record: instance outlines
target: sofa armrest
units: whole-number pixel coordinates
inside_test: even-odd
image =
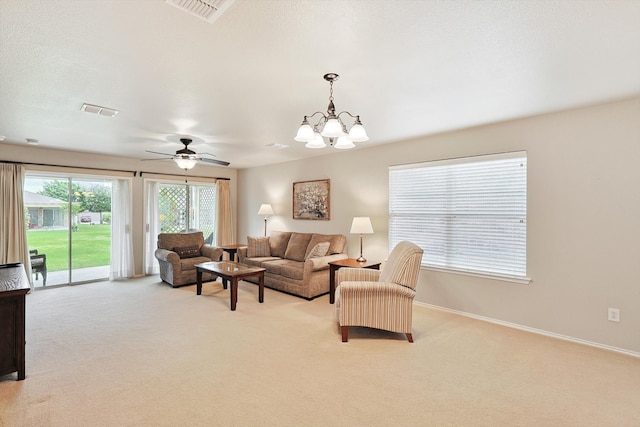
[[[246,247],[239,247],[237,251],[238,261],[239,263],[243,263],[245,258],[247,257],[247,252],[248,248]]]
[[[221,260],[223,252],[222,248],[205,245],[204,244],[201,248],[201,255],[209,258],[213,261],[217,261]]]
[[[328,262],[336,261],[348,258],[348,254],[335,254],[321,257],[310,258],[305,261],[305,271],[316,271],[330,268]]]

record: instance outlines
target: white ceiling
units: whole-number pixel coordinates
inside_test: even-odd
[[[310,150],[292,139],[304,115],[328,108],[329,84],[321,77],[330,71],[341,75],[334,87],[336,110],[359,114],[371,139],[359,148],[456,129],[623,98],[640,94],[640,1],[569,1],[237,0],[212,24],[159,0],[0,0],[0,134],[7,143],[26,144],[26,138],[39,139],[39,146],[140,158],[156,158],[144,150],[172,153],[179,149],[178,134],[195,136],[194,151],[211,153],[239,169],[330,153],[336,149]],[[115,119],[79,111],[84,102],[121,110]],[[290,145],[285,149],[267,148],[272,142]]]

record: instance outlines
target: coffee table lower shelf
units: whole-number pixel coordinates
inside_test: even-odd
[[[264,268],[254,267],[231,261],[223,261],[221,262],[211,262],[196,264],[196,291],[197,295],[201,295],[202,289],[202,274],[205,272],[221,277],[224,289],[227,289],[228,282],[231,282],[230,302],[231,310],[236,311],[238,292],[238,282],[249,277],[257,276],[259,280],[259,294],[258,299],[260,304],[264,302]]]

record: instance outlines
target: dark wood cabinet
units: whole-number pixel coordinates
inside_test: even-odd
[[[30,289],[29,282],[24,267],[21,263],[0,265],[0,375],[6,375],[17,371],[18,380],[23,380],[25,376],[25,298]]]

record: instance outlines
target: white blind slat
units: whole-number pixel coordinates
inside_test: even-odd
[[[525,152],[518,152],[390,167],[389,175],[390,200],[389,205],[389,230],[391,248],[403,240],[409,240],[424,248],[423,265],[489,274],[504,274],[520,277],[526,277],[527,158]]]

